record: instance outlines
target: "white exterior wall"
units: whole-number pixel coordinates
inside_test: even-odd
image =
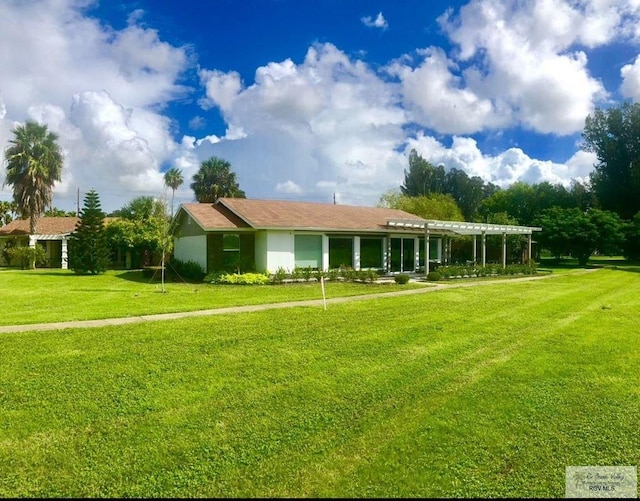
[[[206,235],[201,235],[199,236],[186,236],[175,240],[174,254],[176,258],[182,261],[194,261],[199,263],[205,271],[207,269],[207,265],[206,261],[207,257],[207,242]]]
[[[266,231],[266,245],[267,264],[266,269],[270,272],[274,272],[281,267],[288,271],[292,271],[295,267],[295,243],[294,232],[290,231]]]
[[[258,231],[255,235],[255,266],[257,271],[268,271],[267,254],[267,231]]]

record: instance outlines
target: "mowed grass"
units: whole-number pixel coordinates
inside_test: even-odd
[[[537,281],[452,289],[423,294],[331,305],[326,312],[319,308],[300,308],[100,328],[0,335],[0,497],[564,497],[566,465],[637,465],[640,460],[640,331],[640,268],[563,275]]]
[[[58,269],[20,270],[0,268],[0,289],[2,296],[2,314],[0,318],[0,325],[13,325],[76,320],[87,320],[200,310],[236,306],[314,299],[322,299],[321,285],[314,281],[292,284],[253,286],[240,286],[177,282],[165,283],[165,293],[159,281],[143,278],[142,271],[111,271],[95,276],[75,274],[71,271]],[[333,283],[329,281],[326,285],[326,294],[328,298],[387,292],[425,286],[414,284],[398,285],[394,283],[363,284],[359,283]]]

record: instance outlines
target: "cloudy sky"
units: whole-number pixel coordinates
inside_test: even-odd
[[[201,161],[213,155],[229,160],[247,197],[332,202],[373,206],[382,193],[401,184],[411,148],[433,163],[461,169],[504,187],[517,180],[563,182],[588,179],[595,158],[579,149],[585,117],[593,110],[640,99],[640,0],[473,0],[469,1],[285,0],[101,0],[0,0],[0,147],[4,151],[14,126],[35,119],[57,133],[65,154],[63,180],[55,187],[54,206],[75,211],[78,189],[81,201],[90,188],[98,190],[105,211],[117,210],[138,195],[164,196],[163,172],[173,166],[183,169],[185,183],[175,196],[178,202],[194,201],[189,184]],[[0,200],[11,200],[11,189],[2,187]]]

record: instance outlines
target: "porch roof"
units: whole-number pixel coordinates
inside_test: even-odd
[[[77,217],[57,217],[45,216],[38,219],[36,227],[36,233],[39,239],[60,239],[62,235],[67,235],[75,231],[76,225],[79,220]],[[30,234],[30,222],[26,219],[16,219],[0,229],[0,237],[20,236],[22,235],[26,236]]]
[[[503,234],[519,234],[530,235],[535,231],[541,231],[541,227],[534,227],[510,225],[498,224],[480,223],[449,221],[432,220],[396,219],[392,219],[387,222],[389,227],[402,228],[402,229],[433,230],[440,233],[463,235],[479,235],[484,234],[488,235]]]

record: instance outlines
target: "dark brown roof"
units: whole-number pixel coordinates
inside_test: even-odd
[[[420,219],[419,217],[397,209],[378,208],[305,202],[230,198],[222,198],[215,204],[182,204],[186,211],[205,229],[217,229],[247,227],[262,229],[305,229],[350,231],[351,230],[374,231],[386,230],[388,219]]]
[[[40,217],[36,225],[37,234],[42,235],[58,235],[69,234],[74,231],[79,218],[75,217]],[[0,229],[0,236],[9,236],[30,235],[30,224],[29,220],[18,219],[13,221]]]

